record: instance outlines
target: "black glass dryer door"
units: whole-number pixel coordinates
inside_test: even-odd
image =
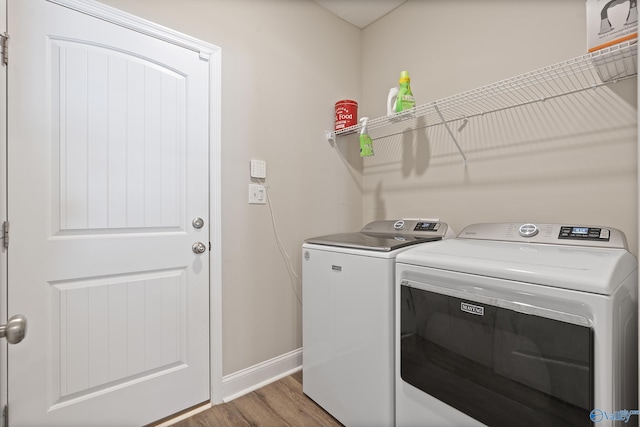
[[[593,334],[590,328],[465,300],[403,285],[401,289],[401,355],[400,360],[402,380],[476,419],[490,426],[592,426],[589,415],[593,407]]]

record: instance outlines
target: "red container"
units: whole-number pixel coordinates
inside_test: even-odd
[[[358,105],[356,101],[350,100],[342,100],[335,103],[335,131],[341,130],[348,127],[356,125],[358,122],[357,113],[357,109]]]

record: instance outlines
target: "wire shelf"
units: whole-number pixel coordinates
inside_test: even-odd
[[[409,110],[389,116],[385,116],[369,120],[367,126],[370,135],[374,140],[429,126],[444,124],[457,145],[455,138],[448,128],[447,123],[458,120],[465,121],[469,118],[550,99],[594,88],[637,75],[637,40],[632,40],[572,59],[475,89],[415,107]],[[360,131],[362,125],[358,124],[341,130],[327,132],[327,139],[335,141],[336,137]],[[464,155],[460,149],[463,160]]]

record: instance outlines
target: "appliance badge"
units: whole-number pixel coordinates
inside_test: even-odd
[[[342,271],[342,267],[341,266],[333,265],[332,266],[332,270],[337,272],[341,272]]]
[[[484,314],[484,307],[470,304],[463,302],[461,302],[461,311],[476,315],[483,316]]]
[[[310,254],[309,251],[305,251],[304,256],[304,258],[307,262],[310,258]]]

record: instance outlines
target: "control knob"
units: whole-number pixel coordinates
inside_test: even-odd
[[[405,223],[405,221],[403,220],[399,220],[394,223],[394,229],[399,230],[400,230],[404,229]]]
[[[528,223],[520,226],[519,231],[520,236],[525,237],[532,237],[538,234],[539,230],[537,226],[534,224]]]

